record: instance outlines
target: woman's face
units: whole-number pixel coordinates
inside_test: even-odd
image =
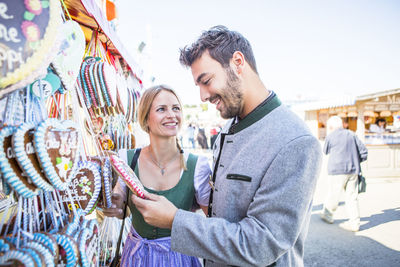
[[[181,125],[181,118],[182,114],[181,107],[178,100],[174,94],[168,91],[162,90],[154,99],[149,114],[148,119],[149,133],[160,136],[168,137],[177,135]]]

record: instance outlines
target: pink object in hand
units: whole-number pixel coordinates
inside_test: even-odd
[[[110,155],[111,164],[113,168],[123,179],[126,184],[130,189],[130,190],[138,196],[144,199],[145,198],[144,193],[144,188],[132,169],[122,160],[117,156],[113,155]]]

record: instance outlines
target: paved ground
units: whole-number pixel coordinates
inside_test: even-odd
[[[306,267],[311,266],[322,267],[329,266],[333,267],[340,266],[357,266],[400,267],[400,178],[367,178],[367,192],[359,195],[359,199],[361,219],[361,224],[360,231],[355,233],[344,230],[338,227],[338,224],[346,220],[344,202],[341,202],[339,207],[335,215],[335,222],[331,225],[324,222],[320,219],[319,214],[322,209],[322,204],[327,191],[327,187],[326,158],[324,158],[321,174],[317,184],[314,201],[308,238],[305,247],[305,255],[304,262]],[[211,152],[204,150],[196,150],[194,153],[206,155],[211,160]]]
[[[394,179],[377,178],[375,179],[367,179],[367,192],[359,195],[361,222],[360,232],[355,233],[344,230],[338,227],[338,224],[346,220],[346,215],[343,201],[339,207],[335,215],[335,222],[331,225],[324,222],[320,219],[319,214],[322,208],[322,204],[327,190],[326,186],[327,176],[322,175],[317,185],[317,190],[314,198],[314,202],[308,238],[306,242],[305,251],[305,266],[378,266],[383,267],[400,266],[400,178]]]

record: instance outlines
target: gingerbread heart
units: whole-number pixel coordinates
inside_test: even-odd
[[[51,118],[40,123],[35,130],[34,139],[34,146],[41,166],[47,178],[52,184],[54,188],[61,190],[65,190],[70,182],[77,167],[77,162],[79,157],[80,139],[80,133],[75,123],[71,121],[61,121]]]
[[[64,86],[68,90],[73,90],[76,80],[78,76],[81,64],[85,51],[85,37],[83,32],[81,28],[78,23],[72,20],[68,20],[60,27],[59,32],[59,38],[62,38],[60,49],[58,53],[51,63],[60,78]]]
[[[72,196],[72,201],[80,206],[84,211],[84,215],[91,213],[94,209],[99,197],[101,190],[101,183],[100,166],[96,163],[89,161],[80,161],[78,164],[77,170],[74,174],[70,183],[68,187]],[[63,191],[59,191],[61,195],[67,195],[67,192]]]
[[[92,161],[101,166],[101,190],[102,194],[100,196],[100,203],[104,206],[108,208],[111,208],[112,203],[111,198],[112,189],[111,187],[112,171],[110,162],[109,158],[105,157],[91,157],[87,159],[91,161]]]
[[[112,189],[111,185],[112,173],[112,169],[110,161],[107,157],[106,159],[103,160],[103,163],[101,167],[102,171],[102,182],[103,202],[105,203],[106,208],[111,208],[112,203],[111,198]]]
[[[0,132],[0,169],[4,179],[17,193],[26,198],[30,198],[37,195],[39,190],[32,182],[23,171],[17,163],[16,156],[12,147],[12,137],[17,127],[9,126],[1,129]]]
[[[13,249],[8,251],[1,256],[0,257],[0,265],[3,266],[18,266],[35,267],[35,262],[32,256],[22,251]]]
[[[76,266],[79,261],[80,257],[79,256],[78,244],[69,236],[64,234],[55,234],[54,236],[56,239],[58,245],[59,251],[59,257],[57,261],[57,266]]]
[[[45,176],[40,167],[39,161],[37,157],[33,142],[34,136],[34,132],[35,124],[28,122],[20,125],[16,130],[12,137],[12,146],[18,163],[21,168],[28,176],[36,186],[46,191],[53,191],[54,189],[51,183]]]
[[[54,47],[58,46],[58,42],[55,43],[58,27],[61,22],[60,9],[60,3],[56,0],[48,1],[2,1],[2,25],[6,30],[2,37],[0,47],[0,84],[0,98],[5,94],[28,85],[37,77],[38,73],[47,68],[54,56],[53,51]]]
[[[99,262],[99,232],[97,223],[95,220],[91,220],[88,224],[88,227],[83,229],[80,234],[78,240],[80,254],[81,262],[81,267],[97,266]]]

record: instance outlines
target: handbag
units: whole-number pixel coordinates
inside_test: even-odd
[[[361,172],[358,176],[358,193],[362,193],[366,192],[366,186],[367,186],[365,177],[364,177]]]
[[[361,166],[359,166],[360,168],[360,173],[358,175],[358,193],[362,193],[366,192],[366,180],[361,171]],[[358,145],[356,140],[356,136],[354,136],[354,139],[358,155],[358,156],[361,162],[362,161]]]
[[[123,218],[119,236],[117,244],[117,249],[113,260],[110,265],[110,267],[115,267],[120,266],[121,257],[120,253],[120,249],[122,240],[123,232],[125,224],[125,218],[128,204],[129,198],[129,189],[127,189],[128,192],[126,193],[127,197],[126,198],[124,210],[123,214]],[[136,149],[136,150],[130,165],[131,169],[134,170],[136,166],[137,162],[141,149],[139,148],[140,149]]]

